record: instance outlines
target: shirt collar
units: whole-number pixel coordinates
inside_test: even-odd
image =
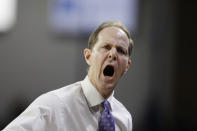
[[[90,81],[88,76],[86,76],[84,80],[82,82],[82,89],[87,100],[89,108],[90,107],[92,107],[100,104],[105,100],[102,96],[92,84]],[[111,106],[111,101],[114,93],[114,91],[109,98],[107,99],[109,102]]]

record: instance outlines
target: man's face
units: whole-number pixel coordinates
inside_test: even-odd
[[[88,75],[91,82],[96,88],[103,97],[107,98],[112,92],[121,76],[127,71],[131,63],[128,52],[129,42],[129,40],[127,36],[124,31],[123,32],[120,28],[114,27],[108,27],[104,29],[99,33],[97,42],[94,46],[92,50],[88,49],[84,49],[84,53],[86,61],[89,66],[89,68]]]

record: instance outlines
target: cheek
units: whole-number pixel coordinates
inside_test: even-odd
[[[120,66],[123,71],[124,71],[127,66],[128,62],[128,60],[126,59],[121,59],[120,62]]]
[[[123,59],[119,61],[119,73],[117,73],[121,76],[119,77],[123,76],[124,73],[127,67],[127,65],[128,61],[125,59]]]
[[[102,56],[98,54],[95,54],[92,60],[92,61],[94,68],[96,68],[98,70],[102,64]]]
[[[104,60],[105,56],[104,54],[100,53],[96,53],[94,58],[95,60],[94,59],[95,63],[96,63],[100,65],[101,65]]]

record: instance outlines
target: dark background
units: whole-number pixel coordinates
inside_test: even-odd
[[[196,5],[194,1],[174,0],[139,0],[139,13],[137,30],[133,35],[135,46],[132,58],[132,65],[130,70],[117,86],[115,91],[115,95],[127,108],[131,113],[133,117],[134,131],[193,131],[197,130],[196,110],[197,112],[196,95],[197,88],[196,79],[197,70],[196,53],[197,48],[196,41],[196,22],[195,18],[196,10]],[[47,22],[47,0],[18,0],[18,14],[17,21],[13,29],[9,32],[0,34],[0,127],[2,129],[25,109],[35,98],[44,93],[61,87],[83,79],[86,74],[86,64],[83,57],[83,50],[87,45],[88,36],[71,36],[59,37],[49,32]]]

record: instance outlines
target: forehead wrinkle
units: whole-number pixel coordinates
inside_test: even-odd
[[[107,43],[111,44],[115,43],[116,44],[119,42],[121,46],[121,47],[126,48],[124,47],[128,48],[129,47],[129,40],[125,32],[121,29],[117,27],[107,27],[103,29],[103,31],[102,29],[98,35],[97,43],[98,42]],[[127,42],[128,44],[126,44]]]

